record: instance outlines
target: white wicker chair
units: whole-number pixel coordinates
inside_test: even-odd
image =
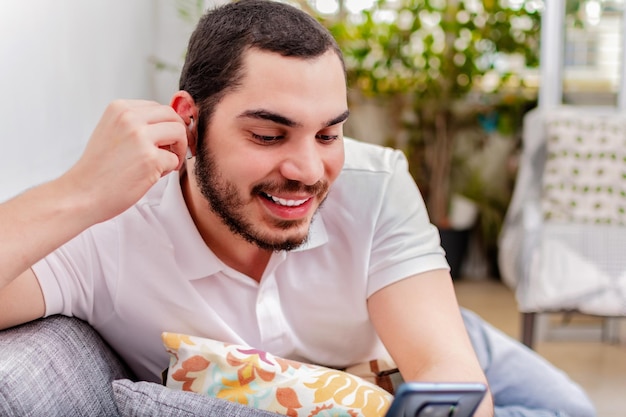
[[[577,312],[604,317],[626,317],[626,115],[613,108],[569,108],[564,106],[548,111],[533,110],[525,117],[523,147],[515,189],[500,238],[499,265],[503,281],[515,290],[519,310],[523,313],[521,342],[532,348],[536,331],[535,324],[538,314],[554,312]]]

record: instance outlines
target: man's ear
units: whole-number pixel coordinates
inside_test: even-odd
[[[179,115],[187,126],[187,134],[188,144],[192,155],[195,156],[196,154],[197,139],[198,133],[197,127],[198,113],[198,109],[194,100],[188,92],[181,90],[174,94],[171,101],[171,106]]]

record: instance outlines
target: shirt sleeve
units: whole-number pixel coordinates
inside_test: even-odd
[[[394,151],[391,158],[392,170],[381,191],[383,195],[373,234],[372,251],[370,260],[367,296],[392,283],[426,271],[438,269],[449,269],[444,252],[440,244],[440,236],[437,228],[430,223],[423,198],[408,169],[408,163],[401,151]]]
[[[54,276],[53,268],[49,266],[48,258],[44,258],[31,267],[37,278],[43,294],[45,302],[45,312],[44,317],[46,317],[57,314],[61,314],[69,316],[71,315],[71,311],[65,309],[63,292]]]
[[[106,291],[101,291],[107,287],[100,248],[102,244],[110,246],[112,242],[107,242],[107,237],[111,237],[111,224],[101,224],[88,229],[35,264],[32,269],[38,280],[42,290],[45,302],[45,316],[60,314],[77,317],[90,322],[94,319],[94,294],[98,291],[99,303],[101,307],[108,304],[106,300]]]

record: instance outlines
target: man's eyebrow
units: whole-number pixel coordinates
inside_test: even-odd
[[[286,117],[266,110],[247,110],[239,115],[238,118],[250,118],[271,121],[271,122],[289,127],[299,127],[302,125]],[[323,124],[324,127],[329,127],[345,121],[349,116],[350,112],[347,109],[345,112]]]
[[[350,113],[348,109],[345,112],[327,122],[324,127],[329,127],[340,123],[346,121],[349,116]]]
[[[299,127],[300,124],[282,115],[264,110],[249,110],[240,114],[237,118],[250,118],[270,121],[275,123],[289,127]]]

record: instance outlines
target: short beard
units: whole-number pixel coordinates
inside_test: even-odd
[[[237,209],[244,204],[238,194],[235,186],[224,179],[220,173],[214,157],[207,148],[205,144],[198,148],[194,167],[196,180],[203,195],[207,200],[211,209],[233,233],[242,237],[248,242],[263,250],[276,252],[281,251],[290,251],[303,245],[308,240],[308,233],[302,238],[287,238],[281,241],[273,241],[256,233],[253,226]],[[319,182],[310,187],[295,181],[287,180],[284,184],[266,183],[256,185],[252,190],[252,195],[261,195],[278,191],[299,191],[303,190],[312,195],[326,195],[329,187],[327,183]],[[273,224],[278,229],[287,230],[307,220],[279,220]]]

